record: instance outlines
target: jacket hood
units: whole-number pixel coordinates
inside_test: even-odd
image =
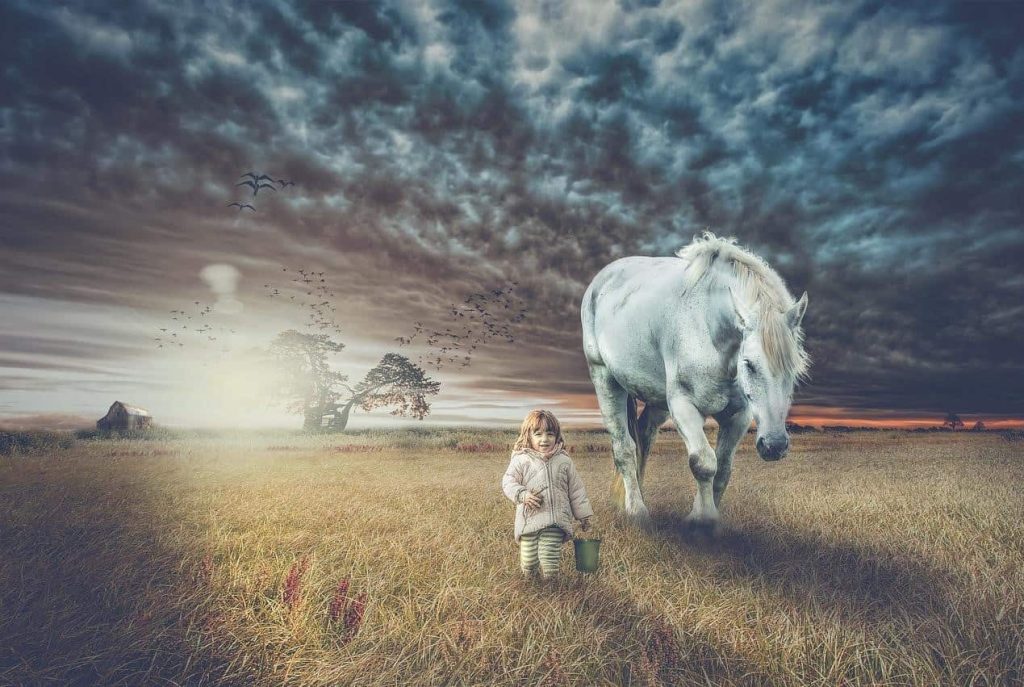
[[[558,441],[550,452],[546,454],[533,448],[527,447],[520,449],[521,452],[525,453],[531,457],[545,461],[548,461],[555,456],[561,453],[568,455],[564,446],[564,441]]]

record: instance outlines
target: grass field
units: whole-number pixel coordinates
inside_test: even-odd
[[[82,440],[49,450],[0,457],[0,684],[381,685],[410,684],[1010,685],[1024,682],[1024,446],[991,434],[817,433],[793,436],[790,456],[773,465],[756,458],[750,436],[742,442],[723,509],[724,532],[713,540],[682,528],[695,490],[677,434],[661,433],[646,478],[645,495],[658,529],[646,534],[616,521],[608,497],[613,469],[604,433],[568,432],[567,441],[588,489],[602,540],[600,572],[589,577],[575,572],[567,545],[561,582],[549,587],[520,581],[512,532],[513,506],[499,491],[512,433],[440,430],[322,437],[241,435],[173,440]]]

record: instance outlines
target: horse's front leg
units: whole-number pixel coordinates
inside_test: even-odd
[[[669,396],[669,407],[672,418],[686,445],[689,457],[689,465],[697,485],[696,493],[692,509],[686,519],[688,523],[696,525],[713,526],[717,523],[719,516],[713,492],[713,482],[718,469],[717,457],[704,432],[704,417],[684,394],[674,393]]]
[[[713,482],[713,494],[716,507],[721,507],[721,500],[730,479],[734,455],[738,444],[749,429],[752,417],[752,412],[748,407],[729,415],[716,415],[715,417],[719,424],[719,431],[715,449],[717,460],[717,470]]]

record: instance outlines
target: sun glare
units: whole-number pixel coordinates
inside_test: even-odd
[[[269,363],[253,356],[227,359],[204,363],[196,362],[183,369],[176,394],[182,399],[180,418],[191,427],[252,428],[295,424],[295,419],[284,411],[279,402],[282,398],[274,395],[274,383],[275,371]]]

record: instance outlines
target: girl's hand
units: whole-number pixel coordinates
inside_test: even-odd
[[[591,529],[591,518],[587,517],[580,521],[581,529],[585,532]]]
[[[526,507],[528,509],[535,509],[540,507],[543,502],[543,497],[528,490],[524,494],[522,502]]]

